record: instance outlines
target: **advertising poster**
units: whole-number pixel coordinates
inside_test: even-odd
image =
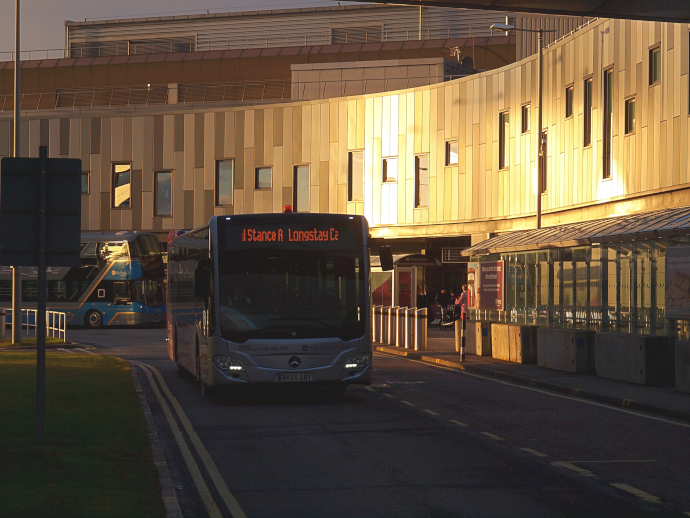
[[[666,251],[666,290],[665,294],[666,314],[666,319],[686,319],[690,318],[690,247],[668,247]]]
[[[504,284],[505,274],[503,261],[497,261],[493,262],[468,263],[468,290],[470,293],[470,301],[469,306],[476,309],[495,310],[504,310]]]

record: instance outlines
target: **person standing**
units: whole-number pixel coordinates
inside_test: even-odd
[[[462,293],[456,298],[455,302],[456,308],[456,318],[462,318],[463,320],[467,318],[468,310],[468,296],[467,285],[462,285]]]

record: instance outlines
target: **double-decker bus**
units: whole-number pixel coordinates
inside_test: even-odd
[[[372,361],[368,237],[368,225],[364,217],[332,214],[284,213],[211,217],[208,225],[186,232],[168,243],[167,344],[169,357],[176,362],[180,373],[187,371],[197,377],[204,395],[212,387],[252,383],[300,383],[326,386],[335,393],[341,393],[348,384],[371,384]]]
[[[148,232],[81,233],[80,267],[47,267],[47,308],[52,311],[65,312],[67,324],[98,328],[104,325],[130,325],[163,322],[165,318],[165,299],[164,290],[165,268],[161,243],[156,236]],[[37,298],[37,268],[23,267],[21,271],[22,281],[22,307],[35,309]],[[3,266],[0,270],[0,303],[7,307],[11,305],[12,281],[12,270]]]

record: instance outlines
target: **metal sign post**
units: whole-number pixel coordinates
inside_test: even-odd
[[[14,67],[15,90],[14,93],[14,132],[13,157],[19,157],[20,153],[20,110],[21,106],[20,83],[20,0],[16,0],[15,11],[15,44]],[[21,268],[18,266],[12,266],[12,326],[11,331],[13,344],[22,342],[21,325],[21,308],[22,304],[21,279]]]
[[[41,146],[39,150],[40,167],[39,174],[38,240],[38,288],[36,326],[37,346],[37,439],[39,443],[43,441],[44,431],[45,393],[46,317],[46,275],[47,229],[48,191],[47,170],[47,147]]]
[[[81,196],[80,191],[81,159],[49,159],[47,147],[43,146],[39,148],[39,158],[4,157],[1,162],[0,215],[0,264],[18,266],[38,266],[38,296],[36,326],[37,352],[37,441],[42,443],[44,435],[46,332],[46,266],[79,266],[80,254]],[[15,314],[12,320],[20,322],[21,314]]]

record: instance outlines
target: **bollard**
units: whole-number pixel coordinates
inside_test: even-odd
[[[389,308],[382,305],[381,309],[379,331],[379,342],[385,344],[388,336],[387,331],[387,317]]]
[[[455,321],[455,344],[456,352],[460,352],[461,361],[465,362],[465,348],[466,326],[466,317],[464,314],[462,318]]]
[[[405,310],[404,315],[404,348],[408,349],[413,347],[413,333],[414,325],[413,321],[415,309],[414,308],[410,308]]]
[[[427,349],[427,309],[423,308],[415,311],[414,320],[414,350],[419,351],[423,351]]]
[[[6,312],[5,308],[0,308],[0,340],[4,340],[6,335]]]
[[[371,325],[371,331],[372,341],[375,342],[377,341],[377,312],[380,311],[379,307],[374,305],[372,306]]]
[[[396,320],[396,315],[397,307],[389,307],[388,310],[388,335],[387,344],[390,345],[395,346],[396,342],[396,333],[397,329]]]
[[[396,347],[404,347],[404,318],[406,307],[397,307],[396,310],[395,327],[396,325],[396,339],[395,343]]]

